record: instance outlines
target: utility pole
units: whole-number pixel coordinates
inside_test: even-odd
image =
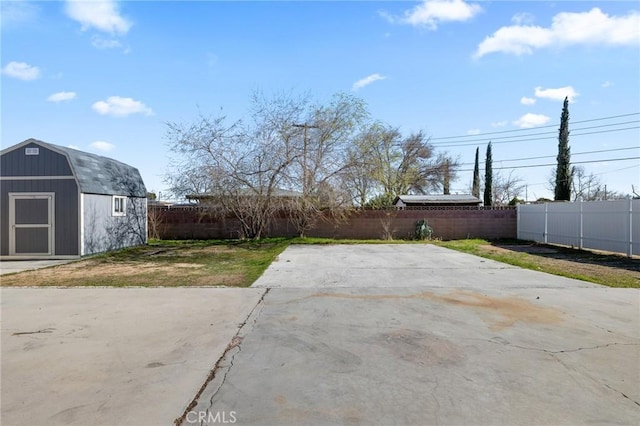
[[[444,167],[445,167],[444,174],[443,189],[444,195],[450,195],[450,164],[448,159],[446,159]]]
[[[302,171],[303,175],[302,179],[303,183],[303,194],[306,196],[310,186],[310,182],[308,182],[309,177],[308,174],[307,156],[308,154],[308,129],[313,128],[320,128],[319,126],[306,123],[298,124],[295,123],[291,126],[298,128],[304,128],[303,143],[303,154]]]

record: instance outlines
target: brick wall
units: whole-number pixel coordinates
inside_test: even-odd
[[[345,221],[337,223],[322,221],[313,229],[308,232],[306,236],[315,237],[365,239],[380,239],[389,236],[395,239],[405,239],[413,237],[417,220],[425,219],[433,230],[433,237],[444,239],[483,238],[487,239],[506,238],[516,238],[517,230],[517,216],[515,208],[495,209],[471,208],[431,208],[425,209],[391,210],[359,210],[354,212]],[[237,238],[239,226],[236,220],[232,218],[220,219],[209,217],[196,208],[162,208],[154,212],[160,217],[158,229],[161,237],[165,239],[218,239]],[[297,235],[296,229],[284,217],[276,220],[268,235],[274,237],[292,237]]]

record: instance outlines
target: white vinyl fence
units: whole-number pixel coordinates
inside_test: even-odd
[[[640,255],[640,199],[629,199],[608,201],[570,202],[561,202],[525,205],[518,205],[517,212],[517,235],[518,239],[547,243],[565,245],[583,249],[592,249],[623,253],[628,256],[635,255]]]

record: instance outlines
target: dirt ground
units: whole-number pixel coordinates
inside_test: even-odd
[[[636,256],[630,258],[618,254],[580,250],[564,247],[532,243],[530,244],[496,244],[479,246],[482,251],[492,254],[502,254],[525,253],[532,256],[531,260],[543,268],[549,268],[555,271],[570,271],[575,275],[606,277],[623,277],[635,279],[640,287],[640,258]]]
[[[116,255],[112,257],[102,257],[86,259],[58,266],[3,276],[0,282],[2,286],[170,286],[237,286],[242,284],[244,276],[242,271],[232,267],[224,268],[227,259],[235,254],[232,248],[221,246],[215,246],[200,248],[159,248],[150,246],[136,249],[135,254]]]

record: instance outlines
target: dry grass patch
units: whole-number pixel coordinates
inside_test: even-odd
[[[614,287],[640,288],[640,259],[632,258],[617,254],[587,251],[566,247],[516,241],[500,241],[490,242],[483,240],[459,240],[439,243],[443,246],[525,268],[609,286]]]
[[[54,267],[2,276],[1,286],[187,286],[225,286],[246,287],[251,285],[262,273],[287,244],[285,240],[267,240],[259,242],[217,241],[168,241],[154,242],[148,246],[126,249]]]

